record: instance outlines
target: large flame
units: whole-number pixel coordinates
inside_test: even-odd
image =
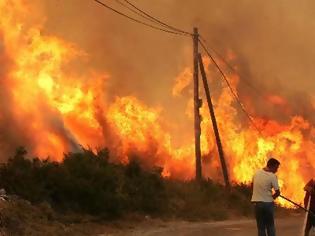
[[[2,130],[7,129],[7,133],[1,135],[0,139],[1,155],[7,155],[6,151],[16,147],[16,145],[27,145],[33,155],[60,160],[65,152],[78,150],[80,145],[95,149],[108,146],[113,154],[113,161],[128,162],[130,157],[137,156],[145,166],[161,166],[165,177],[184,179],[190,179],[195,176],[194,143],[192,136],[184,142],[189,144],[174,147],[171,133],[166,128],[165,121],[162,116],[163,108],[150,108],[143,102],[133,96],[117,97],[112,104],[108,102],[106,94],[106,82],[110,76],[88,69],[83,73],[70,63],[86,55],[75,46],[59,38],[48,35],[43,29],[44,22],[39,14],[31,18],[35,10],[23,0],[0,0],[0,61],[5,66],[0,70],[2,105],[0,120]],[[247,126],[239,118],[239,113],[228,88],[224,86],[214,98],[215,110],[231,180],[237,183],[250,183],[255,170],[264,166],[269,156],[274,156],[280,160],[281,166],[278,174],[283,194],[298,202],[302,202],[304,184],[311,178],[315,167],[313,163],[315,128],[301,116],[295,116],[286,124],[253,116],[255,124],[263,133],[258,133],[253,126]],[[203,117],[201,138],[203,161],[203,176],[222,180],[212,126],[205,103],[201,111]],[[175,80],[173,94],[177,96],[191,85],[191,68],[185,68]],[[273,103],[280,106],[289,106],[285,99],[276,95],[271,95],[267,98]],[[240,78],[235,74],[229,77],[233,88],[236,92]],[[187,119],[192,119],[192,99],[187,99]],[[209,71],[210,61],[205,61],[206,67]]]

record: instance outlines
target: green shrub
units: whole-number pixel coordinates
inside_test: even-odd
[[[65,154],[63,161],[59,163],[47,160],[41,160],[37,158],[30,159],[26,158],[27,153],[24,148],[19,148],[14,156],[0,167],[0,187],[5,188],[8,193],[17,195],[34,203],[47,202],[55,209],[62,211],[71,211],[90,214],[109,218],[113,218],[125,213],[135,212],[153,215],[182,218],[190,220],[208,219],[221,220],[227,218],[232,214],[248,216],[251,212],[250,198],[251,190],[247,185],[233,185],[230,189],[226,189],[221,185],[210,180],[205,180],[200,183],[193,181],[186,182],[161,178],[162,169],[157,167],[149,169],[142,168],[139,158],[133,156],[127,165],[117,164],[109,162],[109,152],[106,148],[97,153],[83,148],[81,152]]]
[[[47,160],[31,159],[26,158],[27,153],[24,148],[19,148],[14,156],[8,160],[8,162],[0,167],[0,186],[6,189],[8,193],[17,195],[34,203],[38,203],[44,201],[48,202],[56,209],[64,211],[68,210],[102,216],[110,218],[118,216],[124,212],[131,211],[135,211],[147,213],[153,213],[160,212],[165,204],[165,192],[164,185],[161,175],[161,169],[157,169],[150,171],[143,170],[137,162],[132,161],[126,166],[110,163],[108,150],[104,149],[95,154],[93,151],[84,149],[81,152],[65,154],[63,161],[59,163]]]
[[[128,209],[132,211],[142,211],[148,213],[155,213],[163,211],[167,205],[166,193],[162,177],[161,176],[161,169],[156,169],[152,171],[146,171],[141,168],[139,163],[134,157],[125,168],[125,180],[123,188],[123,192],[126,193]]]

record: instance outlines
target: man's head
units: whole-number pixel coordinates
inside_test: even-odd
[[[268,168],[271,172],[276,173],[279,167],[280,163],[279,161],[274,158],[270,158],[267,163],[267,166]]]

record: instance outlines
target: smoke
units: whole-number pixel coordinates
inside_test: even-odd
[[[313,28],[315,23],[313,16],[314,2],[305,0],[299,3],[291,1],[279,1],[268,4],[264,1],[251,1],[247,0],[235,1],[222,1],[204,0],[196,2],[191,0],[183,1],[176,0],[154,3],[142,0],[133,1],[136,5],[170,24],[190,32],[195,25],[209,45],[226,58],[230,50],[236,55],[235,60],[230,60],[230,64],[238,69],[240,77],[240,83],[238,87],[240,97],[251,114],[270,119],[276,119],[282,122],[287,122],[295,115],[301,115],[313,122],[315,118],[310,115],[314,110],[312,95],[315,86],[313,78],[315,74],[312,63],[315,53]],[[172,128],[174,136],[181,130],[186,129],[191,125],[184,113],[187,100],[171,96],[174,80],[183,70],[187,66],[192,66],[192,43],[191,39],[166,34],[135,23],[108,10],[93,1],[78,2],[74,0],[63,1],[47,0],[42,2],[46,15],[46,31],[75,43],[89,54],[89,62],[95,69],[108,71],[111,76],[107,92],[110,100],[117,96],[134,95],[151,106],[160,106],[164,108],[163,115],[172,123],[177,122],[177,126]],[[286,103],[277,104],[267,98],[271,96],[280,96]],[[126,13],[131,14],[115,1],[107,3]],[[219,73],[212,73],[212,82],[221,80]],[[225,70],[228,75],[230,71],[226,66]],[[191,129],[186,135],[192,135]],[[246,120],[245,115],[242,120]]]
[[[9,58],[5,51],[3,43],[3,38],[0,33],[0,65],[1,63],[0,72],[0,82],[1,86],[0,93],[0,105],[1,109],[0,120],[0,145],[1,153],[0,160],[4,160],[4,156],[7,154],[12,153],[14,149],[23,143],[27,143],[27,137],[23,131],[22,133],[22,127],[19,127],[19,125],[16,121],[12,109],[11,111],[12,105],[12,94],[9,88],[10,86],[10,81],[7,76],[7,73],[10,67],[12,66]],[[18,136],[15,134],[20,134]]]

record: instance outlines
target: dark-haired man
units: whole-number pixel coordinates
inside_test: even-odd
[[[280,194],[279,186],[277,177],[275,174],[279,168],[280,162],[274,158],[270,158],[267,163],[266,167],[257,171],[254,175],[252,184],[253,186],[253,192],[251,201],[255,204],[255,214],[257,225],[258,232],[258,236],[276,236],[274,221],[274,204],[273,202]],[[274,193],[271,191],[274,190]]]
[[[304,232],[304,236],[309,236],[309,233],[312,227],[314,227],[315,223],[315,214],[314,216],[315,210],[315,183],[313,179],[312,179],[305,185],[304,190],[306,192],[304,200],[304,204],[305,208],[309,210],[311,212],[308,212],[307,219],[305,226]]]

